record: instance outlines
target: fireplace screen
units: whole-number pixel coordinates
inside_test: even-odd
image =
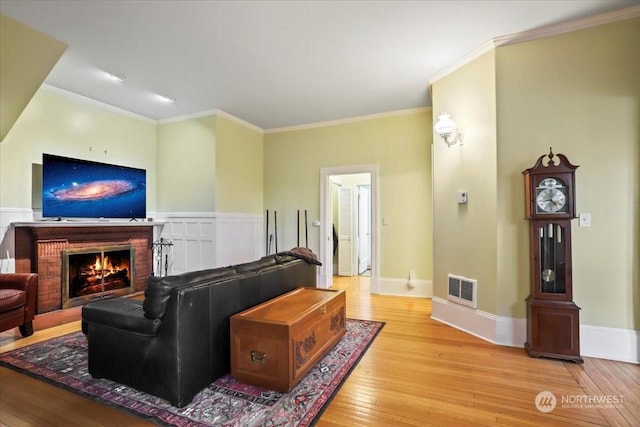
[[[97,297],[113,294],[120,295],[133,292],[133,274],[132,270],[134,253],[132,246],[115,246],[108,247],[63,251],[63,291],[62,302],[63,308],[81,304]]]

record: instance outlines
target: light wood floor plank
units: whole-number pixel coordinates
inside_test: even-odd
[[[497,346],[431,319],[431,303],[430,299],[374,295],[369,292],[369,278],[336,278],[334,288],[347,290],[347,317],[387,322],[385,326],[319,420],[318,427],[360,426],[640,426],[640,365],[587,358],[583,365],[546,359],[529,358],[523,349]],[[49,426],[144,426],[153,424],[113,408],[82,397],[8,369],[0,367],[0,422],[12,427]],[[22,339],[16,329],[0,333],[0,353],[79,330],[80,308],[37,316],[34,336]],[[561,406],[561,396],[595,395],[624,395],[624,404],[618,408],[573,408]],[[556,409],[548,414],[537,411],[534,401],[538,393],[545,390],[553,392],[559,401]]]

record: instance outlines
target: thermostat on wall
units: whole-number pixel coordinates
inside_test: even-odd
[[[468,193],[466,192],[457,192],[456,195],[456,199],[458,204],[463,204],[467,203]]]

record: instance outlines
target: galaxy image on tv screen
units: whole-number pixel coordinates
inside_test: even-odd
[[[43,162],[42,173],[43,177],[42,212],[43,217],[58,218],[72,217],[77,218],[144,218],[146,214],[146,171],[141,169],[51,155],[43,153]]]

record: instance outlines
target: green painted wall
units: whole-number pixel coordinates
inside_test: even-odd
[[[498,196],[497,187],[496,131],[495,66],[495,55],[492,50],[432,85],[434,121],[444,112],[449,113],[464,136],[464,145],[447,146],[438,136],[434,135],[434,187],[433,191],[434,219],[434,296],[447,299],[447,275],[452,274],[478,280],[478,309],[492,313],[496,313],[496,283],[498,279],[498,251],[496,201]],[[458,191],[468,192],[468,204],[457,204],[456,195]]]
[[[0,208],[40,208],[32,205],[32,198],[39,199],[39,194],[32,194],[32,164],[42,164],[42,153],[47,153],[145,169],[147,173],[147,209],[153,212],[156,208],[156,125],[153,121],[139,119],[116,112],[110,111],[82,100],[66,96],[47,90],[40,89],[27,106],[5,139],[0,145]]]
[[[335,125],[265,134],[264,159],[264,209],[278,210],[279,248],[291,247],[296,245],[296,209],[308,209],[309,221],[309,248],[319,253],[319,229],[311,226],[311,221],[319,219],[320,187],[320,168],[357,165],[379,164],[380,218],[389,217],[389,225],[380,227],[381,277],[397,278],[406,277],[409,270],[415,270],[417,279],[430,280],[432,276],[431,179],[430,149],[432,138],[431,112],[427,110]]]
[[[216,212],[262,214],[263,208],[263,133],[220,115],[216,115],[216,152],[215,156],[216,182],[217,191],[216,196]]]
[[[566,154],[571,162],[580,166],[576,171],[577,211],[592,214],[592,228],[578,227],[575,219],[572,226],[574,300],[581,308],[581,324],[640,330],[640,17],[620,22],[499,48],[496,53],[498,114],[498,168],[501,259],[505,261],[498,290],[498,314],[526,317],[524,301],[529,292],[528,229],[524,216],[524,187],[521,171],[529,167],[553,145],[554,152]]]
[[[524,183],[522,172],[553,146],[554,152],[566,154],[571,162],[580,166],[576,176],[578,212],[592,213],[592,228],[578,227],[576,219],[572,226],[574,299],[581,308],[581,324],[640,330],[640,77],[640,18],[497,48],[438,81],[432,86],[434,115],[448,111],[465,134],[465,146],[450,148],[437,141],[434,150],[434,295],[446,298],[446,272],[452,272],[478,279],[479,308],[492,314],[513,318],[526,318],[525,298],[529,295],[529,264],[528,223],[524,218]],[[470,193],[467,207],[456,207],[452,200],[454,191],[463,189]]]
[[[4,15],[0,15],[0,141],[2,141],[52,69],[67,48],[66,44],[10,18]]]
[[[214,115],[197,118],[159,124],[157,128],[158,204],[158,212],[216,212],[216,120]]]

